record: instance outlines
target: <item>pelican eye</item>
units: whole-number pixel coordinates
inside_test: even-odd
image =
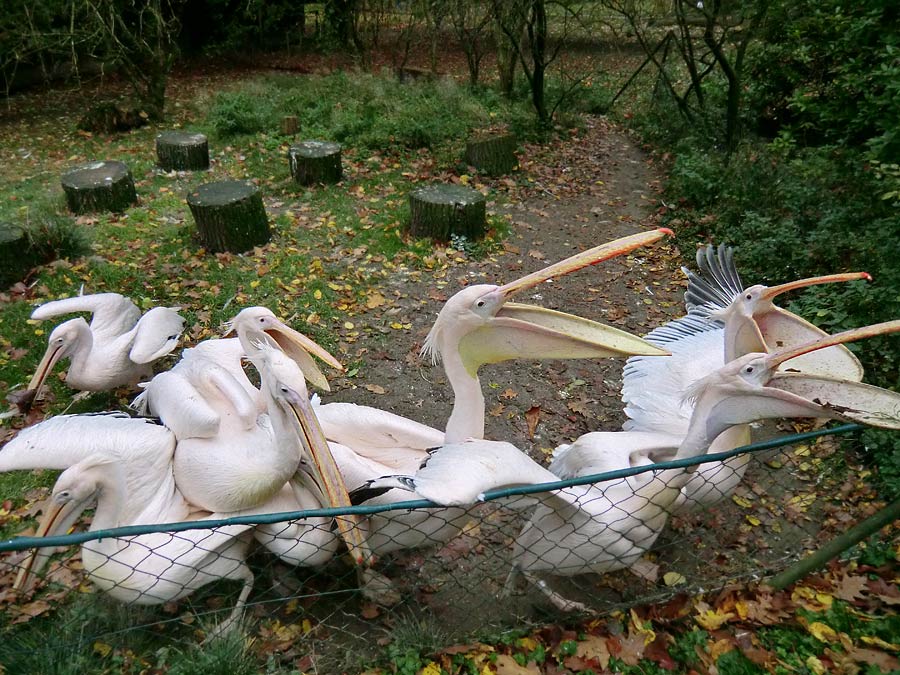
[[[483,300],[479,300],[475,303],[477,307],[481,307],[485,306],[485,301]]]
[[[67,499],[71,497],[71,495],[70,491],[66,490],[65,490],[58,493],[57,496],[58,499]]]
[[[745,297],[746,300],[751,300],[753,299],[753,295],[751,294],[747,294]]]
[[[754,372],[754,367],[752,366],[748,366],[745,370],[746,373],[750,373]]]

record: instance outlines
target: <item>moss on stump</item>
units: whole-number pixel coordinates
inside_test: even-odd
[[[510,172],[517,166],[518,162],[515,154],[516,142],[515,136],[509,132],[505,134],[484,134],[476,136],[467,142],[465,157],[467,163],[485,174],[492,176],[499,176]]]
[[[131,173],[126,164],[118,161],[99,161],[77,167],[62,175],[61,181],[69,209],[76,214],[108,212],[122,212],[138,201]]]
[[[410,193],[410,210],[411,214],[409,230],[414,237],[426,237],[445,242],[450,240],[453,235],[475,240],[484,236],[486,229],[486,199],[479,191],[464,186],[452,184],[434,184],[419,188]]]
[[[311,185],[317,183],[329,184],[339,182],[342,176],[341,151],[341,144],[325,141],[309,140],[290,146],[289,159],[291,173],[294,179],[302,185]]]
[[[196,223],[199,236],[206,249],[212,252],[225,252],[242,253],[269,241],[271,235],[266,213],[258,187],[249,181],[230,180],[203,184],[187,195],[187,202]]]
[[[209,169],[209,154],[207,137],[203,134],[181,131],[165,131],[156,136],[156,149],[159,166],[166,171],[181,170],[188,171]]]

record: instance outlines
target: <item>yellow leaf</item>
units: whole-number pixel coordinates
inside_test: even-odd
[[[747,514],[746,519],[753,527],[761,525],[761,521],[757,518],[754,516],[748,515]]]
[[[663,575],[663,580],[666,586],[672,586],[682,584],[686,582],[686,578],[682,574],[675,572],[669,572]]]
[[[93,645],[93,651],[98,654],[104,657],[108,656],[112,651],[112,647],[104,642],[96,641]]]
[[[442,675],[440,666],[439,666],[433,662],[429,662],[420,672],[419,675]]]
[[[839,641],[837,632],[828,625],[821,622],[811,622],[808,627],[808,631],[818,640],[823,642],[830,643]]]
[[[695,621],[702,627],[708,630],[717,630],[731,619],[735,617],[735,614],[731,612],[721,612],[717,610],[708,609],[701,612],[695,617]]]
[[[753,503],[743,497],[736,495],[732,495],[732,501],[738,505],[744,508],[751,508]]]
[[[833,603],[833,598],[831,595],[823,593],[816,593],[815,599],[827,609],[831,607]]]
[[[735,608],[737,612],[738,616],[742,621],[747,619],[749,612],[749,606],[747,602],[743,600],[737,600],[735,603]]]
[[[252,280],[250,283],[250,287],[255,289],[256,288],[260,285],[261,282],[257,279],[256,280]]]
[[[531,652],[537,649],[538,645],[537,641],[533,638],[529,637],[522,637],[517,642],[518,646],[522,648],[524,651]]]
[[[316,300],[320,300],[322,298],[322,294],[321,290],[317,289],[316,289],[313,294],[313,295]]]
[[[863,636],[859,639],[864,643],[876,646],[882,649],[893,651],[900,651],[900,644],[889,643],[876,636]]]
[[[468,175],[464,174],[460,176],[460,182],[464,185],[468,185],[470,178]]]
[[[400,330],[403,328],[403,324],[402,324],[398,322],[392,322],[390,325],[391,328],[396,330]]]
[[[355,327],[353,323],[349,321],[345,321],[343,325],[344,328],[350,330],[354,328]]]
[[[385,298],[380,292],[375,291],[367,295],[366,302],[366,308],[373,309],[383,305],[387,302]]]
[[[806,659],[805,664],[815,675],[823,675],[826,671],[824,664],[816,656],[812,655]]]

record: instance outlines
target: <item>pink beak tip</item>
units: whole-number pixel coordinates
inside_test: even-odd
[[[672,236],[675,234],[673,230],[669,228],[663,227],[659,228],[656,230],[667,235]]]
[[[862,278],[870,282],[873,280],[872,276],[868,273],[864,272],[862,272]]]

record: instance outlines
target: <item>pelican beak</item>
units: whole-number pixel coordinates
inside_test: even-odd
[[[282,351],[299,365],[307,380],[311,384],[324,391],[330,391],[330,387],[325,376],[321,371],[312,357],[316,357],[339,372],[343,372],[343,366],[337,359],[326,350],[308,337],[290,327],[276,318],[275,326],[263,331]],[[234,331],[230,330],[224,337],[232,336]]]
[[[500,287],[498,291],[506,299],[517,293],[534,287],[548,280],[569,274],[584,267],[596,264],[630,252],[638,248],[658,241],[667,235],[673,235],[672,229],[664,228],[659,228],[652,231],[640,233],[624,237],[592,248]]]
[[[290,405],[300,427],[301,443],[312,460],[311,464],[314,469],[314,478],[328,501],[332,508],[345,508],[352,505],[345,483],[329,447],[328,443],[309,401],[305,396],[299,395],[289,399]],[[374,563],[374,556],[365,538],[362,518],[357,515],[344,515],[335,517],[340,533],[357,565],[368,566]]]
[[[67,532],[73,525],[85,508],[86,502],[69,501],[62,504],[55,503],[51,497],[49,505],[35,533],[34,537],[44,537]],[[15,593],[24,594],[32,589],[37,576],[41,572],[54,551],[54,547],[43,547],[33,550],[20,566],[15,580],[12,587]]]
[[[744,323],[735,337],[735,349],[737,354],[767,351],[777,351],[806,343],[827,335],[820,328],[789,311],[769,304],[769,310],[756,313],[753,321]],[[816,351],[806,358],[795,362],[794,366],[811,374],[832,375],[844,379],[860,381],[863,376],[862,366],[853,354],[843,346],[836,345],[826,351]],[[864,271],[807,278],[767,288],[761,294],[761,299],[770,303],[778,296],[791,291],[822,284],[853,281],[863,279],[871,281],[871,276]]]
[[[481,365],[514,359],[554,359],[597,358],[640,355],[667,356],[669,352],[624,331],[593,321],[565,313],[529,305],[506,302],[514,295],[546,281],[631,251],[641,246],[658,241],[672,231],[665,228],[633,235],[595,247],[503,286],[490,293],[501,296],[502,304],[494,316],[484,325],[470,332],[460,340],[459,351],[468,372],[473,376]]]
[[[841,282],[846,282],[863,279],[871,282],[872,276],[865,272],[854,272],[814,277],[802,279],[780,285],[768,287],[761,295],[763,299],[771,301],[777,296],[790,291],[822,284]]]
[[[58,361],[64,356],[64,345],[60,345],[54,346],[50,345],[45,352],[28,386],[17,398],[17,404],[23,413],[27,413],[31,407],[39,392],[41,387]]]

